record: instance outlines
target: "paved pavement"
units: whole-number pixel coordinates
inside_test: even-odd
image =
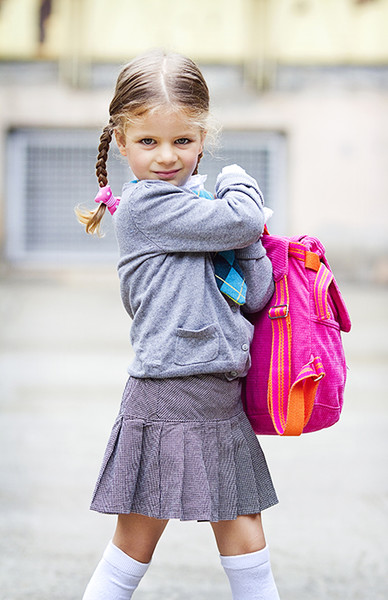
[[[128,337],[129,323],[119,301],[118,284],[113,272],[31,273],[2,273],[0,284],[0,475],[0,600],[80,600],[87,581],[114,528],[115,518],[90,512],[88,506],[104,447],[118,407],[130,357]],[[263,444],[281,502],[264,514],[264,523],[272,553],[273,567],[282,600],[382,600],[388,598],[388,576],[387,516],[388,512],[387,447],[388,413],[386,384],[388,359],[388,288],[342,286],[353,321],[353,333],[344,336],[350,372],[342,421],[329,430],[295,439],[263,438]],[[182,523],[170,522],[156,552],[152,566],[135,596],[139,600],[195,600],[231,599],[208,523]]]

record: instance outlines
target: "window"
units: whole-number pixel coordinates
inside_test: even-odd
[[[12,198],[12,203],[6,203],[6,257],[12,261],[66,262],[111,261],[117,257],[117,248],[109,213],[103,219],[102,228],[106,235],[103,239],[86,235],[82,226],[77,223],[73,208],[79,204],[91,207],[98,188],[94,170],[100,132],[92,130],[37,129],[18,129],[9,133],[7,148],[7,197]],[[266,204],[276,211],[269,228],[275,233],[284,230],[284,201],[286,159],[285,154],[285,138],[281,134],[257,132],[226,131],[222,137],[219,151],[214,156],[204,155],[199,172],[208,173],[207,187],[212,191],[218,171],[227,164],[238,163],[259,181],[266,199]],[[108,164],[109,181],[115,195],[120,195],[122,185],[130,176],[127,164],[112,143]]]

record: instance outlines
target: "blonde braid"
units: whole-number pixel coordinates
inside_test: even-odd
[[[192,175],[197,175],[198,173],[198,169],[200,161],[203,156],[203,152],[201,152],[198,156],[197,163],[194,171],[193,171]]]
[[[106,167],[109,149],[113,134],[113,128],[111,123],[104,128],[100,137],[100,141],[98,149],[98,153],[96,165],[96,174],[100,187],[104,187],[108,185],[107,166]],[[77,217],[80,223],[86,226],[86,232],[90,234],[96,234],[101,237],[100,224],[106,210],[106,204],[100,203],[99,207],[94,210],[84,210],[77,207],[75,210]]]
[[[113,129],[111,125],[107,125],[104,129],[100,137],[100,143],[98,147],[98,153],[96,165],[96,174],[100,187],[104,187],[108,184],[107,169],[106,165],[108,156],[109,148],[112,138],[113,133]]]

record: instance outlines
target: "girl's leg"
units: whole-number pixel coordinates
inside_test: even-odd
[[[151,559],[156,546],[169,520],[156,519],[133,513],[130,514],[123,514],[118,516],[116,530],[112,540],[113,544],[119,548],[125,553],[134,559],[143,563],[149,563]]]
[[[254,552],[263,549],[266,545],[266,543],[260,514],[246,515],[238,516],[235,520],[227,521],[220,521],[215,523],[211,523],[220,554],[225,556],[238,555]]]
[[[130,600],[142,577],[145,573],[150,563],[156,545],[166,526],[168,521],[155,519],[133,513],[128,515],[119,515],[116,530],[112,541],[108,545],[101,560],[96,569],[86,589],[83,600]]]
[[[211,523],[215,536],[220,555],[221,563],[228,577],[232,592],[233,600],[280,600],[272,573],[268,549],[266,545],[260,514],[238,516],[234,521],[222,521],[215,523]]]

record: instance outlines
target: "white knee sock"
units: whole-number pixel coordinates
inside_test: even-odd
[[[136,561],[115,546],[110,542],[107,547],[100,562],[91,578],[83,596],[83,600],[130,600],[142,577],[145,573],[150,563],[147,564]]]
[[[270,563],[268,546],[259,551],[242,555],[232,556],[220,556],[221,562],[228,577],[232,592],[233,600],[279,600],[279,596],[273,576]]]

